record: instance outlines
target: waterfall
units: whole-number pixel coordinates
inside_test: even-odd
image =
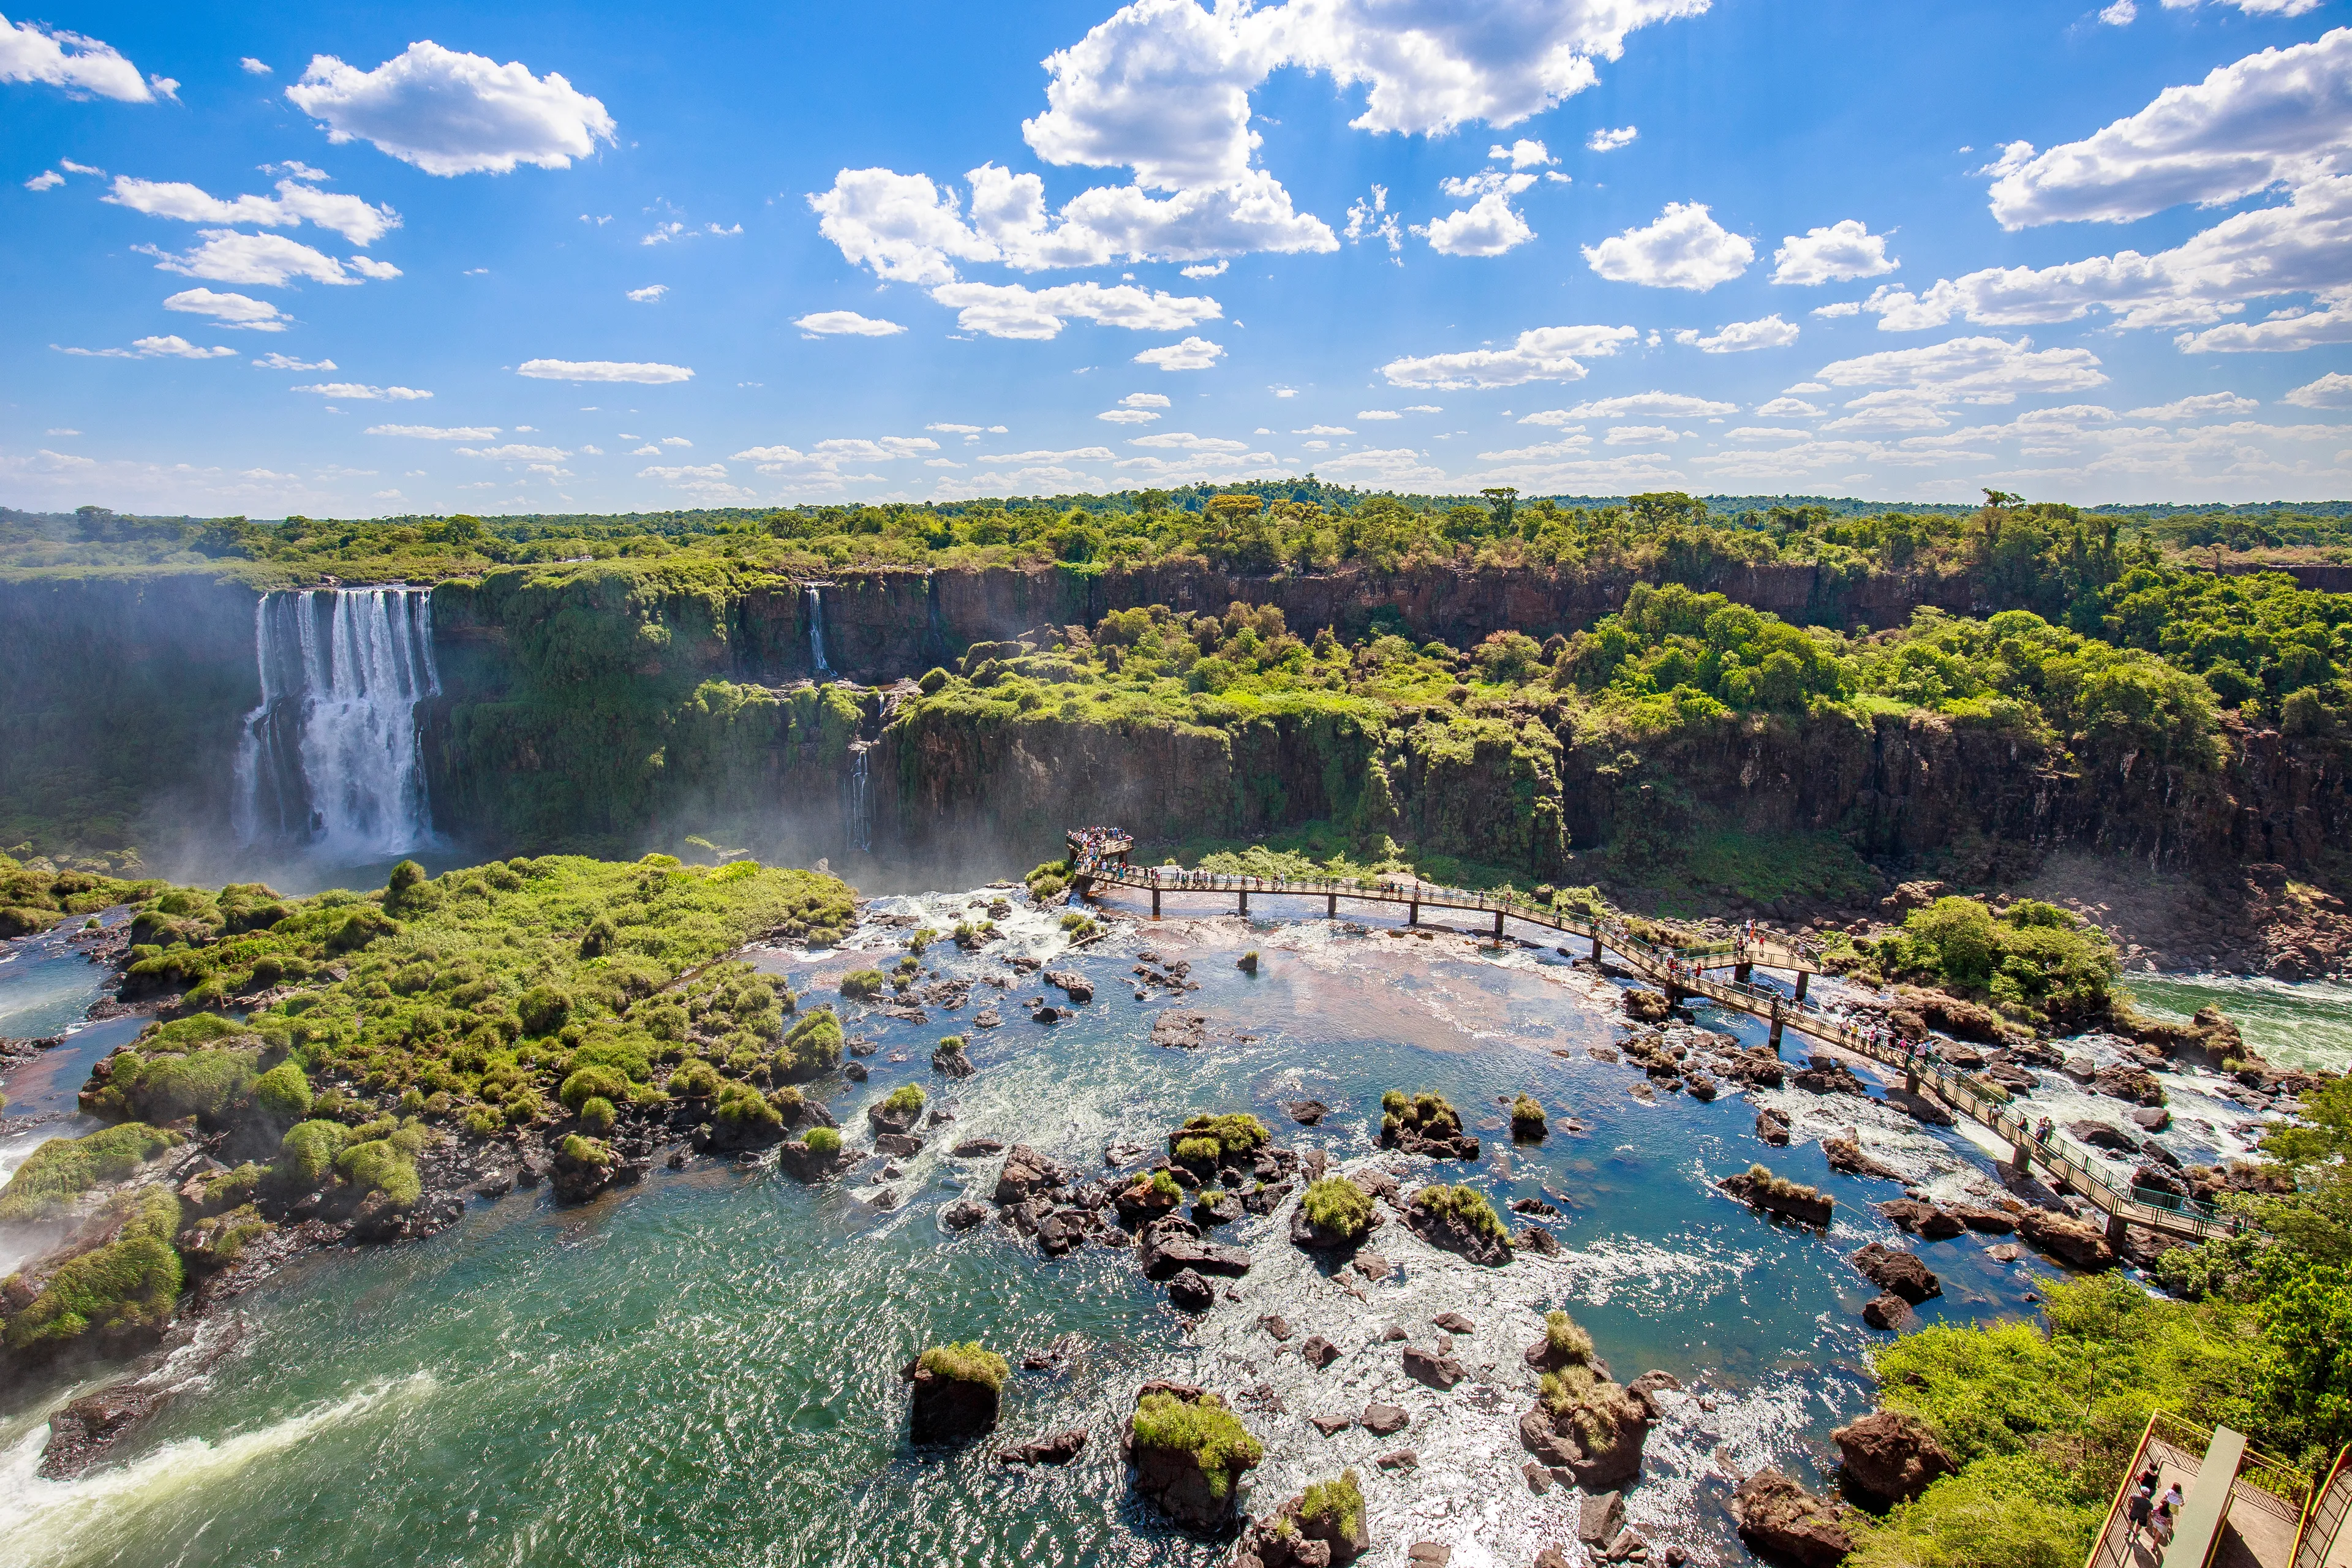
[[[432,649],[429,590],[404,588],[299,590],[265,595],[256,612],[256,643],[263,700],[246,718],[236,765],[234,826],[245,844],[268,839],[310,846],[341,861],[354,863],[397,855],[431,840],[433,833],[415,710],[419,701],[441,690]]]
[[[845,783],[845,822],[849,847],[861,853],[871,853],[872,824],[869,773],[869,755],[873,742],[854,740],[849,745],[849,771]]]
[[[804,588],[809,613],[810,633],[814,671],[818,678],[834,673],[825,658],[821,589],[814,584]]]

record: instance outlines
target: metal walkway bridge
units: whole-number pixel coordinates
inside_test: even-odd
[[[1906,1087],[1994,1133],[2008,1145],[2014,1171],[2042,1170],[2058,1190],[2080,1195],[2105,1215],[2109,1240],[2120,1240],[2126,1224],[2193,1240],[2232,1233],[2234,1224],[2195,1202],[2153,1189],[2116,1186],[2087,1152],[2058,1133],[2040,1137],[2000,1086],[1960,1071],[1937,1058],[1930,1042],[1902,1042],[1880,1030],[1865,1028],[1807,998],[1809,981],[1821,963],[1817,951],[1771,942],[1729,942],[1682,949],[1653,943],[1618,921],[1585,919],[1517,898],[1389,879],[1297,880],[1132,867],[1132,839],[1117,829],[1089,829],[1069,835],[1073,889],[1084,899],[1112,886],[1149,894],[1151,918],[1160,919],[1163,899],[1173,896],[1233,898],[1244,917],[1251,913],[1251,900],[1321,900],[1325,917],[1337,920],[1341,901],[1402,908],[1408,926],[1419,926],[1426,910],[1459,911],[1491,918],[1492,937],[1500,942],[1509,921],[1589,942],[1591,960],[1612,952],[1633,972],[1658,985],[1673,1002],[1697,996],[1767,1021],[1776,1054],[1787,1030],[1895,1068],[1905,1073]],[[1756,981],[1759,969],[1791,973],[1791,992]]]

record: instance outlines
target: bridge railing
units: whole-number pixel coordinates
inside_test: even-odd
[[[1515,898],[1473,891],[1332,878],[1295,880],[1196,871],[1168,879],[1149,869],[1120,866],[1095,872],[1097,879],[1125,886],[1181,891],[1339,894],[1418,903],[1426,907],[1493,910],[1579,937],[1599,939],[1654,981],[1738,1008],[1904,1070],[1954,1109],[2021,1149],[2103,1211],[2169,1230],[2189,1229],[2201,1237],[2232,1233],[2239,1226],[2203,1205],[2171,1194],[2116,1186],[2084,1152],[2076,1152],[2060,1134],[2039,1135],[2014,1109],[2010,1092],[1990,1081],[1960,1072],[1914,1044],[1905,1049],[1810,999],[1802,1001],[1757,983],[1711,977],[1695,960],[1737,950],[1738,943],[1710,943],[1693,949],[1665,948],[1641,939],[1618,921],[1587,921]],[[1755,963],[1784,968],[1790,950],[1751,945]]]

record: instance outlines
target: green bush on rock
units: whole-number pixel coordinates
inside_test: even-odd
[[[1301,1197],[1302,1208],[1311,1224],[1349,1242],[1360,1241],[1369,1232],[1374,1211],[1372,1200],[1357,1184],[1343,1175],[1327,1175],[1309,1184]]]
[[[316,1191],[332,1171],[336,1160],[347,1143],[347,1129],[340,1122],[314,1119],[299,1123],[283,1136],[275,1168],[280,1180],[294,1192]]]
[[[923,1352],[917,1361],[920,1369],[938,1377],[983,1385],[992,1392],[1000,1392],[1011,1371],[1005,1358],[975,1342],[934,1346]]]
[[[843,976],[839,984],[840,994],[846,998],[858,1001],[871,1001],[881,994],[888,982],[880,971],[868,968],[852,971]]]
[[[78,1139],[51,1139],[36,1148],[0,1192],[0,1222],[20,1222],[46,1217],[94,1186],[128,1178],[151,1158],[181,1142],[177,1135],[137,1121],[109,1127]]]
[[[162,1186],[148,1186],[117,1198],[124,1222],[113,1239],[59,1266],[31,1300],[6,1316],[4,1341],[13,1350],[61,1347],[88,1339],[101,1343],[155,1333],[169,1323],[184,1275],[173,1238],[180,1227],[181,1207],[176,1197]]]
[[[1263,1458],[1264,1448],[1214,1394],[1203,1394],[1198,1401],[1186,1401],[1159,1391],[1143,1394],[1131,1421],[1135,1447],[1191,1454],[1216,1499],[1226,1496],[1234,1474],[1255,1466]]]
[[[805,1081],[838,1065],[845,1044],[838,1016],[827,1006],[801,1016],[784,1036],[775,1056],[776,1072],[788,1079]]]

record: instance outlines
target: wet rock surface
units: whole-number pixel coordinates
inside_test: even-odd
[[[1832,1432],[1848,1479],[1872,1497],[1887,1503],[1910,1500],[1938,1477],[1956,1473],[1958,1467],[1925,1423],[1906,1414],[1881,1410],[1850,1423]]]

